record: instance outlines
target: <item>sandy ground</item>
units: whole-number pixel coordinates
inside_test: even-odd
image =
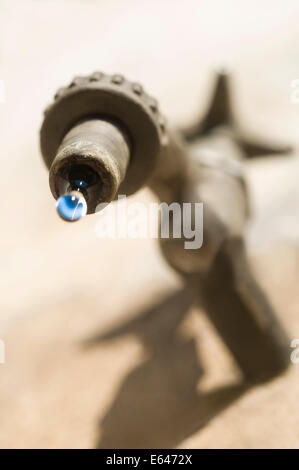
[[[6,345],[6,362],[0,366],[0,447],[115,447],[245,447],[299,447],[299,416],[297,402],[299,383],[299,365],[291,365],[286,374],[270,383],[250,389],[241,383],[233,361],[202,312],[193,306],[179,279],[164,262],[154,240],[98,240],[95,235],[96,217],[88,217],[80,223],[70,226],[58,220],[48,186],[47,173],[41,161],[38,146],[38,132],[43,110],[58,87],[68,82],[72,76],[99,70],[122,73],[145,84],[148,90],[159,99],[163,110],[173,125],[189,122],[205,107],[215,66],[224,65],[231,67],[235,84],[236,110],[243,128],[273,140],[298,143],[299,106],[290,101],[291,81],[299,77],[298,1],[246,1],[173,1],[80,1],[2,0],[0,19],[0,77],[5,83],[5,101],[0,104],[1,161],[0,334]],[[292,338],[299,338],[298,308],[299,252],[299,213],[298,159],[296,151],[293,157],[249,163],[247,170],[254,216],[247,235],[250,254],[254,268]],[[153,197],[146,189],[133,196],[139,200],[151,201]]]

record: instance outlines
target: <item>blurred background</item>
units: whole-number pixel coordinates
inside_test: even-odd
[[[48,174],[40,155],[38,137],[43,110],[51,101],[56,89],[66,84],[76,75],[84,75],[100,69],[108,73],[120,73],[143,84],[148,91],[159,100],[161,109],[172,126],[187,125],[205,111],[216,70],[224,66],[232,71],[235,111],[242,128],[250,133],[298,147],[299,105],[291,101],[292,81],[299,78],[299,3],[295,0],[83,0],[2,0],[0,8],[0,77],[5,86],[5,96],[0,104],[1,167],[0,334],[6,345],[6,362],[0,366],[0,448],[184,447],[207,448],[299,447],[299,417],[297,399],[299,387],[299,365],[292,365],[285,375],[268,384],[247,390],[237,387],[239,375],[232,359],[202,312],[194,308],[179,279],[163,261],[156,240],[102,240],[95,237],[96,216],[90,216],[75,225],[65,223],[58,218],[48,184]],[[299,338],[298,310],[299,252],[299,154],[295,151],[293,156],[262,159],[248,163],[246,170],[252,199],[253,217],[248,227],[247,240],[252,266],[292,338]],[[146,188],[135,195],[134,199],[150,201],[154,196]]]

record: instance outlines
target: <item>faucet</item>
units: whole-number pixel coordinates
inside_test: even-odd
[[[168,238],[160,238],[159,242],[163,255],[171,267],[179,273],[188,287],[194,292],[199,302],[235,359],[246,380],[255,383],[266,381],[281,373],[290,364],[289,349],[290,342],[287,334],[251,270],[244,239],[246,223],[250,214],[250,201],[244,173],[244,162],[249,158],[290,152],[290,147],[270,144],[248,138],[239,130],[232,111],[229,76],[223,73],[218,74],[207,111],[194,125],[185,129],[169,129],[155,99],[146,93],[141,84],[127,80],[123,75],[96,72],[86,77],[77,77],[67,86],[58,90],[53,103],[46,109],[40,133],[41,153],[48,169],[51,192],[57,201],[57,210],[65,220],[76,221],[86,214],[93,214],[101,204],[113,201],[120,195],[130,196],[147,184],[162,202],[184,204],[202,202],[204,215],[202,246],[193,250],[185,248],[185,236],[177,237],[172,232]],[[164,223],[162,212],[160,224]]]

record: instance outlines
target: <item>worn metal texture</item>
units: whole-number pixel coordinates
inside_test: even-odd
[[[93,185],[94,190],[85,193],[88,209],[88,213],[94,213],[100,203],[109,202],[113,200],[119,189],[119,187],[125,176],[129,164],[130,154],[130,144],[129,139],[125,131],[107,120],[95,119],[90,119],[78,124],[71,128],[64,138],[59,148],[56,156],[50,168],[50,182],[52,194],[56,198],[65,192],[68,179],[68,174],[74,166],[85,166],[90,167],[98,176],[100,183]]]
[[[61,89],[56,93],[54,103],[46,109],[45,116],[40,133],[41,149],[46,165],[50,167],[61,143],[68,131],[75,125],[91,117],[95,117],[110,121],[115,121],[118,126],[123,127],[133,142],[133,147],[131,155],[131,161],[121,190],[123,194],[132,194],[140,188],[154,169],[161,145],[165,139],[165,124],[163,118],[159,113],[156,100],[145,93],[141,85],[127,80],[120,74],[110,75],[96,72],[87,77],[77,77],[66,87]]]

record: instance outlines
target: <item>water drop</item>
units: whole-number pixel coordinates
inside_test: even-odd
[[[92,186],[99,183],[99,177],[92,168],[86,165],[75,165],[77,164],[71,166],[68,175],[68,179],[72,189],[78,190],[90,188]]]
[[[78,191],[73,191],[64,195],[63,195],[57,199],[56,206],[58,214],[66,221],[76,221],[80,219],[86,215],[87,211],[87,205],[85,199],[82,194]]]
[[[74,184],[75,189],[78,189],[85,188],[89,185],[88,184],[86,181],[77,179],[77,180],[72,181],[73,186]]]

